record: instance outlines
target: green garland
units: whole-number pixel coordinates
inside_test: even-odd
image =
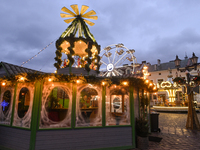
[[[5,76],[2,78],[0,78],[0,82],[5,81],[15,83],[18,81],[21,82],[18,80],[22,77],[26,78],[24,82],[32,82],[45,80],[49,78],[53,78],[53,82],[61,82],[76,83],[78,79],[79,80],[83,83],[98,85],[102,85],[102,81],[106,83],[106,86],[110,87],[112,85],[124,86],[123,83],[124,81],[128,82],[128,85],[131,86],[139,88],[144,89],[150,92],[155,92],[155,91],[151,85],[151,88],[148,84],[147,85],[143,79],[131,77],[126,78],[122,77],[112,77],[108,78],[102,77],[97,77],[92,75],[88,76],[77,76],[73,74],[67,75],[60,74],[56,74],[52,73],[53,74],[47,74],[37,72],[33,73],[22,73],[17,75]]]
[[[200,76],[195,76],[193,79],[194,82],[196,83],[200,83]]]
[[[62,49],[60,46],[64,41],[68,41],[70,43],[70,47],[68,47],[70,54],[67,54],[68,59],[69,63],[68,62],[67,68],[70,64],[71,66],[74,64],[74,60],[72,56],[73,55],[75,54],[73,50],[74,46],[74,43],[79,40],[81,40],[88,44],[88,48],[84,50],[88,55],[89,56],[84,59],[87,61],[87,64],[84,64],[84,60],[82,58],[81,61],[83,65],[81,66],[84,67],[89,73],[90,69],[90,66],[92,62],[96,62],[94,64],[96,67],[96,72],[99,73],[100,64],[99,66],[100,57],[95,55],[95,60],[94,60],[91,58],[92,54],[91,50],[93,45],[95,45],[99,55],[100,51],[100,47],[97,43],[94,37],[90,32],[88,27],[84,21],[81,17],[77,17],[68,27],[62,34],[58,40],[56,42],[56,47],[57,49],[55,53],[56,53],[56,57],[54,58],[56,62],[54,65],[59,70],[62,63]],[[77,33],[77,32],[79,28],[79,37],[77,38],[75,37]],[[84,34],[85,38],[82,37],[82,34]],[[82,26],[79,26],[80,25]]]
[[[74,47],[74,43],[80,40],[84,41],[87,45],[88,40],[81,37],[77,38],[74,38],[67,37],[63,38],[59,38],[56,42],[57,50],[55,53],[56,53],[56,57],[54,59],[58,62],[53,65],[58,69],[59,69],[62,63],[61,57],[62,57],[61,50],[62,52],[62,48],[60,46],[64,41],[68,41],[70,43],[70,47],[68,47],[68,49],[70,53],[71,54],[67,54],[67,55],[69,62],[67,68],[71,62],[71,65],[73,65],[74,61],[73,57],[71,56],[75,54],[75,53],[73,49]],[[95,42],[96,43],[92,42],[89,42],[88,46],[89,47],[85,49],[85,51],[88,55],[88,57],[85,57],[85,59],[87,62],[88,63],[83,66],[88,72],[90,71],[90,67],[88,66],[90,66],[92,62],[96,60],[96,62],[95,64],[97,67],[96,71],[99,72],[100,65],[99,64],[100,60],[100,56],[98,55],[99,53],[94,56],[96,57],[92,58],[91,59],[92,54],[91,50],[93,45],[96,46],[98,53],[100,50],[100,46]],[[84,64],[84,60],[82,58],[81,60],[82,64]]]
[[[175,77],[177,78],[173,79],[173,82],[176,82],[178,84],[185,84],[186,82],[183,78],[179,77]]]

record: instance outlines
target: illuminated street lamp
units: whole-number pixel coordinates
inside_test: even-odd
[[[190,75],[189,71],[193,69],[196,70],[197,70],[197,65],[198,59],[197,55],[196,57],[194,51],[193,54],[192,58],[189,59],[192,61],[192,65],[186,66],[185,67],[185,68],[180,70],[179,68],[180,66],[180,61],[181,61],[176,54],[176,59],[174,60],[175,64],[175,66],[178,68],[176,69],[182,71],[180,72],[184,72],[186,73],[187,81],[188,82],[182,84],[185,85],[187,89],[187,93],[189,102],[188,107],[188,115],[186,124],[186,128],[195,129],[200,129],[200,127],[199,120],[198,120],[196,112],[193,101],[194,100],[193,93],[193,88],[195,87],[191,87],[190,83],[191,79],[192,76]],[[179,83],[182,79],[180,77],[176,77],[173,81]]]

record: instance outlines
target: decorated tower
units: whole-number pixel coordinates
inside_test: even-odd
[[[96,12],[93,10],[86,12],[89,7],[84,5],[81,8],[80,14],[79,12],[78,5],[71,5],[71,9],[72,8],[74,12],[71,11],[65,7],[64,6],[61,10],[66,13],[62,13],[59,15],[63,18],[67,18],[69,19],[63,20],[67,23],[71,23],[65,31],[64,31],[56,42],[56,58],[55,56],[56,63],[54,63],[54,65],[57,69],[69,67],[69,73],[73,73],[72,71],[72,67],[79,68],[85,68],[89,75],[89,73],[91,69],[97,71],[95,72],[99,73],[99,67],[100,67],[99,63],[100,59],[99,55],[100,51],[100,47],[91,33],[87,25],[88,24],[93,27],[94,23],[85,19],[85,18],[97,20]],[[62,60],[62,54],[66,55],[66,59]]]

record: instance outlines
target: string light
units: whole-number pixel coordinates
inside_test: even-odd
[[[7,84],[4,82],[3,81],[2,86],[5,86]]]
[[[163,81],[160,86],[162,87],[160,88],[170,88],[172,85],[173,84],[168,81],[165,82]]]
[[[123,82],[123,85],[126,86],[128,85],[128,82]]]
[[[102,82],[103,87],[106,83],[107,82]]]
[[[21,67],[25,64],[27,63],[34,58],[37,57],[38,53],[39,54],[44,50],[50,46],[55,40],[53,41],[45,47],[42,49],[35,55],[29,59],[25,62],[24,61],[21,65]]]
[[[76,84],[80,83],[80,80],[75,81],[78,83]]]
[[[18,80],[23,81],[26,79],[23,77],[22,77]]]

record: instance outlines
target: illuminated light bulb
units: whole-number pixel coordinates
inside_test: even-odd
[[[155,90],[156,90],[156,87],[152,88]]]
[[[123,85],[126,85],[124,86],[128,85],[128,82],[123,82]]]
[[[80,80],[75,81],[79,84],[80,82]]]
[[[24,79],[24,77],[22,77],[19,79],[23,81]]]
[[[57,73],[57,70],[53,71],[56,73]]]
[[[51,82],[52,80],[53,79],[49,78],[48,81]]]
[[[76,64],[76,68],[78,68],[78,66]]]
[[[103,87],[106,83],[107,82],[102,82]]]
[[[150,83],[149,86],[152,86],[152,83]]]
[[[80,44],[83,42],[79,41]]]
[[[7,84],[4,82],[3,81],[2,86],[5,86]]]
[[[146,70],[148,67],[144,66],[143,68]]]
[[[147,83],[150,81],[148,80],[144,81]]]

